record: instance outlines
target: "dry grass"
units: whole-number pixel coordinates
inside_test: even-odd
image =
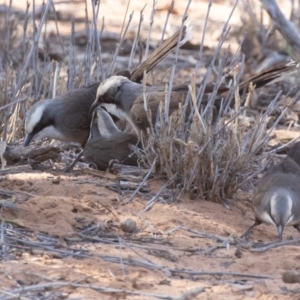
[[[0,299],[88,299],[90,294],[96,298],[161,299],[213,298],[270,297],[288,298],[292,293],[285,297],[279,272],[293,266],[298,257],[294,247],[287,249],[287,243],[296,246],[297,240],[287,241],[284,248],[259,256],[257,252],[269,249],[253,242],[245,244],[238,237],[249,219],[247,215],[241,215],[236,206],[229,212],[221,205],[209,202],[196,203],[184,198],[179,205],[158,205],[153,209],[154,202],[165,202],[164,189],[172,188],[168,200],[187,191],[193,199],[200,198],[221,202],[233,198],[237,190],[253,185],[257,175],[270,161],[274,152],[266,152],[271,133],[297,95],[291,99],[279,92],[269,106],[256,117],[249,114],[254,87],[250,85],[250,93],[246,96],[238,92],[245,68],[245,57],[238,52],[231,56],[230,49],[224,49],[224,42],[228,38],[229,28],[226,24],[214,55],[205,73],[200,88],[196,89],[195,79],[199,76],[200,66],[203,61],[206,32],[204,31],[194,71],[191,75],[190,90],[185,102],[173,116],[168,116],[169,93],[160,105],[159,114],[143,150],[135,149],[144,165],[149,167],[148,174],[163,176],[166,183],[158,188],[158,192],[148,194],[151,198],[147,205],[140,199],[125,204],[115,193],[108,192],[105,185],[113,179],[88,176],[61,176],[62,185],[53,183],[51,172],[43,174],[30,170],[29,176],[12,176],[12,170],[3,171],[2,188],[8,189],[6,197],[18,202],[18,214],[1,208],[0,240],[1,244],[0,255],[3,269],[1,275],[2,285]],[[52,36],[47,32],[48,16],[47,9],[51,10],[51,19],[57,20],[55,10],[50,1],[40,10],[38,20],[34,18],[36,8],[30,7],[23,14],[9,6],[5,12],[0,12],[0,109],[1,117],[0,138],[11,143],[20,143],[24,135],[24,119],[27,111],[35,101],[60,95],[67,91],[102,79],[114,72],[127,28],[127,16],[113,56],[105,55],[100,49],[100,39],[105,32],[97,27],[100,0],[96,3],[90,22],[86,16],[85,50],[79,52],[76,44],[77,34],[73,30],[68,38],[61,36],[58,29]],[[122,218],[138,216],[140,232],[132,235],[122,232],[119,227]],[[133,66],[139,59],[139,35],[142,17],[133,44],[128,65]],[[168,91],[175,78],[179,48],[171,69],[166,72],[169,79]],[[282,106],[282,110],[271,128],[267,128],[270,116]],[[207,95],[204,91],[213,77],[215,84],[213,92]],[[274,238],[273,227],[262,229],[268,239]],[[226,94],[218,95],[218,88],[225,83],[229,90]],[[187,121],[185,117],[188,105],[192,108]],[[204,28],[209,27],[209,9]],[[149,46],[150,32],[145,45]],[[285,236],[293,234],[290,229]],[[39,24],[34,30],[33,23]],[[261,238],[261,232],[255,236]]]
[[[160,106],[161,115],[154,127],[144,150],[139,153],[141,160],[152,166],[155,160],[155,172],[166,176],[177,189],[179,195],[184,191],[188,191],[192,197],[199,197],[219,201],[232,198],[237,189],[242,187],[259,172],[270,157],[264,151],[268,142],[266,131],[267,120],[274,110],[276,98],[258,121],[247,118],[247,104],[251,99],[252,93],[248,94],[248,99],[240,98],[238,87],[243,74],[245,58],[238,52],[230,56],[228,48],[222,56],[220,52],[230,30],[228,26],[229,16],[213,58],[206,72],[200,89],[196,90],[194,79],[190,85],[190,92],[185,103],[178,113],[168,117],[168,104],[170,100],[170,92],[166,98],[166,102]],[[39,24],[36,28],[32,25],[35,21],[35,8],[29,7],[25,13],[12,13],[13,8],[9,6],[3,16],[0,31],[1,40],[6,42],[0,43],[1,57],[0,82],[0,91],[3,96],[0,100],[2,124],[0,134],[3,139],[11,143],[17,143],[23,136],[23,125],[26,111],[37,100],[54,97],[64,93],[68,90],[100,80],[113,73],[118,55],[131,19],[131,15],[124,17],[122,32],[119,39],[119,43],[111,62],[106,62],[102,53],[100,44],[103,28],[99,32],[97,25],[99,10],[99,2],[93,8],[93,14],[91,23],[86,16],[86,32],[87,40],[85,52],[80,58],[76,53],[74,23],[73,19],[71,35],[68,40],[62,39],[57,27],[55,35],[56,46],[58,50],[59,63],[53,60],[54,56],[49,54],[49,36],[41,30],[47,26],[47,16],[50,8],[56,20],[55,10],[49,0],[40,12],[41,16]],[[218,87],[226,82],[229,73],[233,74],[234,80],[229,86],[229,92],[221,98],[218,94]],[[205,31],[198,55],[198,62],[192,75],[193,78],[197,77],[205,43]],[[137,44],[142,17],[134,41],[129,63],[131,66],[134,55],[137,51]],[[209,96],[203,94],[211,77],[215,77],[215,88]],[[179,51],[178,46],[175,60],[170,72],[169,88],[173,83]],[[187,122],[184,117],[187,104],[191,106],[192,110]],[[23,20],[23,25],[16,21],[16,15]],[[208,7],[205,29],[208,21],[210,5]],[[146,53],[148,53],[150,35],[149,31]],[[189,1],[185,10],[187,11],[190,3]],[[154,15],[150,16],[152,23]],[[216,112],[215,105],[219,108]]]
[[[205,74],[201,87],[197,91],[194,79],[197,73],[197,65],[190,87],[190,92],[183,107],[169,118],[167,112],[168,104],[161,104],[159,117],[149,132],[150,137],[145,144],[144,151],[139,151],[138,154],[143,162],[147,162],[149,166],[154,166],[154,171],[166,177],[172,187],[177,189],[178,198],[184,192],[190,193],[191,198],[200,198],[219,202],[233,199],[237,189],[253,187],[257,174],[261,173],[272,157],[275,152],[266,152],[271,133],[274,129],[286,111],[300,97],[298,92],[288,103],[277,117],[271,129],[267,129],[268,120],[285,100],[280,91],[262,114],[256,120],[247,116],[247,108],[252,99],[255,88],[250,83],[247,98],[241,98],[239,87],[243,73],[245,57],[237,53],[230,60],[228,55],[220,55],[219,51],[229,31],[226,23],[213,59]],[[215,87],[212,93],[207,97],[203,92],[208,83],[207,79],[211,75],[216,58],[222,60],[215,76]],[[234,79],[229,86],[230,90],[222,97],[217,93],[218,89],[226,80],[227,75],[232,71]],[[187,122],[186,120],[186,106],[193,107]],[[255,19],[256,28],[262,25]],[[168,103],[169,94],[164,103]]]

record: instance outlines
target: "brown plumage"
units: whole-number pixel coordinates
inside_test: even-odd
[[[151,110],[152,120],[156,118],[157,112],[160,102],[165,99],[165,86],[144,86],[141,84],[130,81],[129,79],[121,76],[113,76],[100,84],[97,93],[96,100],[91,107],[90,113],[96,106],[100,105],[106,108],[108,112],[120,118],[129,121],[137,131],[139,137],[143,131],[145,133],[149,124],[146,112],[145,113],[144,95],[146,95],[148,102],[148,108]],[[254,76],[243,82],[239,86],[240,94],[246,89],[251,81],[258,88],[274,80],[291,71],[295,70],[297,66],[295,62],[291,62],[291,63],[279,64]],[[169,114],[173,113],[179,107],[179,103],[183,104],[188,91],[188,85],[174,85],[172,88],[172,93],[170,97],[170,107]],[[229,90],[227,87],[220,87],[217,94],[221,95]],[[213,88],[213,84],[209,84],[205,89],[205,93],[211,93]],[[205,99],[201,102],[205,105]]]
[[[140,136],[141,132],[145,132],[145,131],[150,125],[148,119],[147,114],[144,108],[144,102],[143,95],[140,95],[134,102],[131,109],[129,114],[129,118],[131,119],[134,124],[136,129],[139,133],[138,135]],[[158,107],[160,102],[164,101],[166,97],[166,92],[157,92],[155,93],[150,93],[146,96],[147,100],[147,107],[151,114],[151,121],[154,126],[156,120]],[[169,115],[178,110],[181,104],[185,102],[186,96],[186,92],[172,92],[171,97],[169,108]],[[190,111],[189,105],[185,113],[188,115]]]

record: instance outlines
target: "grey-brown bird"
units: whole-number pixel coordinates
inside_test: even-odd
[[[138,83],[130,81],[128,78],[120,76],[112,76],[100,84],[98,88],[95,102],[91,105],[90,113],[92,113],[93,109],[99,105],[106,108],[109,113],[121,119],[129,121],[135,129],[139,137],[141,136],[141,132],[146,132],[149,125],[148,118],[145,109],[145,104],[144,97],[146,97],[148,105],[148,109],[150,109],[152,117],[152,121],[155,120],[160,102],[165,99],[165,86],[144,86]],[[289,63],[279,64],[267,70],[246,80],[239,85],[240,92],[247,88],[250,82],[258,88],[280,77],[284,74],[295,70],[298,65],[294,62]],[[188,90],[188,86],[183,84],[184,85],[173,85],[170,100],[169,114],[172,114],[186,98]],[[218,95],[230,90],[226,87],[222,87],[218,91]],[[213,85],[208,85],[206,88],[205,93],[209,93],[212,91]]]
[[[282,162],[270,168],[260,180],[256,188],[252,203],[253,209],[255,216],[255,222],[243,235],[243,237],[248,238],[251,230],[262,223],[274,224],[277,227],[278,239],[282,241],[282,234],[285,226],[294,226],[299,232],[300,230],[300,167],[298,163],[300,162],[300,142],[297,142],[292,148],[286,157],[282,161]]]
[[[91,114],[89,114],[89,110],[96,97],[97,90],[100,83],[98,82],[89,86],[77,89],[67,93],[54,99],[42,100],[33,105],[27,114],[25,122],[25,131],[26,135],[24,141],[24,146],[28,146],[32,139],[38,139],[45,138],[76,142],[80,143],[84,145],[89,137],[91,118]],[[148,73],[152,69],[167,55],[176,47],[180,33],[178,30],[150,55],[136,70],[131,73],[127,70],[119,72],[129,77],[129,81],[139,82],[143,77],[144,72]],[[184,44],[189,38],[192,31],[184,25],[182,35],[181,44]]]
[[[119,163],[128,165],[137,166],[137,157],[130,148],[130,145],[134,146],[138,144],[138,140],[135,133],[124,132],[119,130],[113,121],[112,117],[102,108],[98,108],[96,113],[97,117],[93,119],[93,123],[91,127],[91,134],[83,150],[83,154],[86,161],[95,164],[98,170],[106,170],[111,160],[117,160]]]
[[[156,118],[157,110],[160,102],[165,98],[165,86],[144,86],[141,84],[130,81],[128,78],[120,76],[113,76],[100,84],[97,91],[96,100],[91,106],[90,113],[99,105],[103,107],[111,114],[122,120],[126,120],[131,123],[140,138],[141,131],[145,131],[147,126],[149,125],[144,107],[144,95],[143,91],[145,88],[145,95],[147,99],[148,105],[152,113],[152,118]],[[176,109],[178,109],[178,104],[185,99],[188,89],[188,85],[176,85],[172,87],[172,93],[170,109],[170,114]],[[130,113],[133,107],[137,109],[137,113],[136,116]]]

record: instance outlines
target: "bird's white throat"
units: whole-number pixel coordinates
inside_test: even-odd
[[[136,127],[134,123],[132,121],[127,113],[121,109],[120,109],[114,104],[101,104],[101,106],[105,108],[109,113],[119,118],[119,119],[128,121],[131,124],[135,130],[138,135],[139,131]]]

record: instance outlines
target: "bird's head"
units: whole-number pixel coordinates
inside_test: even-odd
[[[62,133],[55,127],[55,116],[54,118],[55,110],[55,103],[50,102],[52,100],[42,100],[34,104],[27,113],[25,121],[25,133],[26,135],[24,139],[23,145],[28,146],[32,140],[39,140],[45,138],[64,140]]]
[[[90,116],[92,115],[96,107],[100,105],[110,104],[117,105],[116,100],[121,92],[121,88],[122,84],[126,82],[130,82],[131,81],[127,78],[123,76],[113,76],[109,78],[100,83],[100,84],[97,91],[96,98],[94,102],[91,106],[89,112]]]

